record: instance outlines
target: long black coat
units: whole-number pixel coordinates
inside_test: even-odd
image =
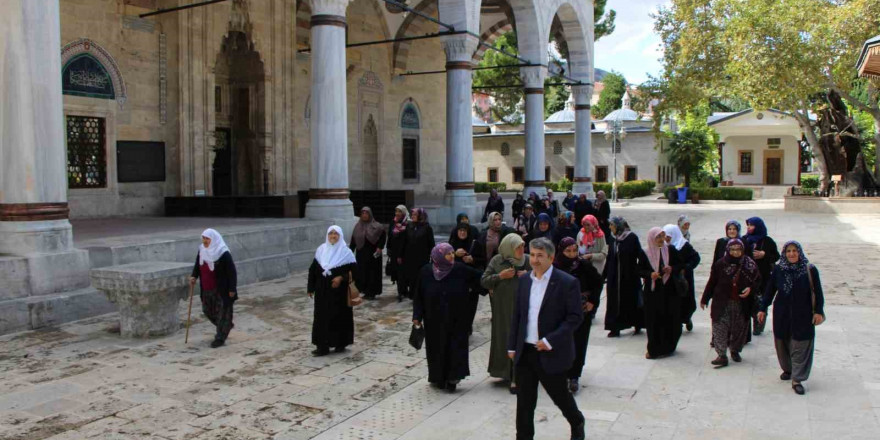
[[[347,304],[349,281],[349,274],[356,269],[356,264],[349,264],[331,270],[331,275],[326,277],[323,274],[323,267],[314,259],[309,269],[307,291],[314,293],[314,316],[312,328],[312,343],[317,346],[328,347],[344,347],[353,343],[354,329],[352,308]],[[338,276],[342,276],[343,280],[337,288],[332,288],[332,279]]]
[[[216,294],[222,299],[224,303],[233,303],[238,299],[237,278],[237,271],[233,259],[228,251],[223,253],[219,259],[214,264],[214,270],[216,282]],[[193,271],[191,276],[200,280],[200,288],[204,290],[201,285],[200,272],[199,255],[197,255]],[[229,291],[235,292],[234,296],[230,298]]]
[[[386,248],[388,259],[386,270],[387,273],[390,277],[392,282],[396,282],[398,279],[398,271],[397,258],[403,254],[403,248],[405,244],[405,230],[395,235],[394,232],[394,223],[393,222],[388,226]]]
[[[423,322],[426,336],[425,341],[426,354],[429,371],[429,382],[442,384],[450,381],[459,380],[469,375],[469,350],[468,337],[473,318],[470,312],[473,298],[472,287],[479,282],[482,272],[460,263],[455,263],[452,270],[444,279],[437,281],[434,276],[431,264],[423,265],[418,276],[418,285],[413,302],[413,319]]]
[[[767,289],[771,273],[780,256],[776,242],[768,236],[757,242],[753,248],[747,244],[746,255],[752,257],[755,261],[761,274],[762,279],[761,294]],[[760,259],[754,259],[753,255],[755,250],[760,250],[766,252],[764,258]]]
[[[674,280],[670,277],[665,284],[661,277],[652,283],[650,276],[654,271],[646,257],[644,262],[640,264],[639,271],[644,283],[643,291],[644,301],[645,326],[648,341],[647,348],[649,354],[653,357],[668,355],[675,351],[682,332],[681,305],[682,300],[681,295],[677,292]],[[680,253],[673,246],[669,246],[669,261],[663,264],[672,267],[672,273],[676,274],[683,270],[685,266]]]
[[[631,327],[644,328],[644,315],[640,302],[642,283],[639,270],[641,265],[647,262],[647,257],[641,247],[636,234],[631,233],[622,241],[614,240],[610,246],[605,268],[607,283],[607,300],[605,320],[605,329],[611,331],[621,330]]]
[[[372,243],[365,239],[365,241],[360,249],[357,249],[354,240],[350,243],[350,249],[354,252],[357,262],[357,266],[353,274],[358,288],[362,292],[367,295],[377,295],[381,294],[382,286],[382,257],[378,258],[374,257],[375,253],[385,247],[387,234],[383,231],[376,243]]]
[[[766,312],[770,304],[773,303],[773,330],[775,338],[784,340],[791,339],[801,341],[812,340],[815,336],[815,327],[812,323],[813,314],[812,295],[808,276],[803,274],[794,280],[790,288],[786,288],[784,274],[778,268],[773,270],[767,283],[767,288],[764,292],[761,304],[761,310]],[[824,316],[824,296],[818,269],[810,264],[810,270],[814,284],[815,300],[815,312]]]
[[[430,224],[416,223],[410,222],[407,226],[404,236],[404,242],[402,247],[402,251],[399,257],[403,259],[403,274],[410,280],[409,284],[414,286],[418,281],[419,273],[423,266],[430,263],[430,257],[431,251],[435,245],[434,233]]]
[[[487,219],[489,213],[496,212],[501,214],[503,219],[504,207],[504,203],[500,196],[496,199],[489,199],[486,206],[485,206],[483,215],[481,221],[486,223]]]
[[[687,323],[691,318],[697,307],[695,295],[694,270],[701,263],[701,258],[699,254],[690,243],[685,243],[681,250],[677,251],[681,264],[681,272],[688,284],[688,292],[681,301],[681,317],[682,323]]]

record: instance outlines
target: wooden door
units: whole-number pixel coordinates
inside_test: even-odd
[[[767,185],[777,185],[781,184],[781,158],[775,157],[777,158],[766,158],[766,175],[765,179]]]

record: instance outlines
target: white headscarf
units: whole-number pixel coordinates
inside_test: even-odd
[[[202,237],[208,238],[211,240],[210,244],[207,248],[200,244],[199,247],[199,251],[200,265],[207,264],[210,270],[214,272],[214,264],[224,253],[230,251],[220,234],[216,230],[208,228],[202,233]]]
[[[331,244],[325,234],[325,242],[316,250],[315,259],[324,270],[323,273],[324,277],[330,276],[332,269],[356,262],[355,256],[349,248],[344,239],[343,231],[339,226],[333,225],[327,230],[327,236],[332,231],[339,233],[339,239],[336,244]]]
[[[680,229],[677,225],[668,224],[663,227],[663,231],[665,232],[667,236],[671,238],[670,244],[675,247],[676,250],[681,250],[687,242],[682,233]]]

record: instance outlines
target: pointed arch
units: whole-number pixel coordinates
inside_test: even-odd
[[[86,56],[90,57],[99,63],[107,73],[111,80],[113,89],[113,97],[121,108],[127,100],[127,91],[124,79],[118,66],[111,54],[99,44],[92,40],[87,38],[80,38],[69,43],[64,46],[61,51],[61,60],[62,72],[66,69],[70,62],[82,56]]]

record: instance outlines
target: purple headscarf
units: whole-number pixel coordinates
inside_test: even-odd
[[[450,262],[446,260],[445,255],[454,251],[453,247],[447,243],[440,243],[433,248],[431,252],[432,270],[433,270],[434,278],[438,281],[443,280],[452,270],[455,262]]]

